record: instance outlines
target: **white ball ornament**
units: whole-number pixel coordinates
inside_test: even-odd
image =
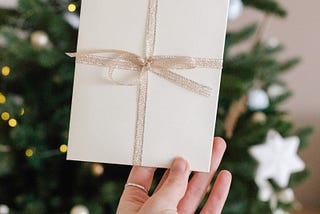
[[[282,95],[286,92],[284,87],[280,85],[276,84],[272,84],[274,85],[269,86],[267,90],[267,92],[270,98],[274,98],[278,97]]]
[[[289,214],[289,213],[282,209],[277,209],[272,213],[275,214]]]
[[[89,211],[87,207],[83,205],[77,205],[75,206],[71,209],[70,214],[89,214]]]
[[[278,197],[281,202],[285,203],[289,203],[293,202],[295,197],[294,194],[293,190],[290,188],[288,188],[284,190],[279,193]]]
[[[4,204],[0,204],[0,214],[9,214],[10,210],[8,206]]]
[[[268,39],[267,42],[267,46],[271,48],[275,48],[279,46],[280,44],[279,40],[275,37],[272,37]]]
[[[265,202],[269,201],[273,193],[273,191],[271,187],[259,187],[258,196],[259,200]]]
[[[228,19],[232,21],[237,19],[242,13],[243,9],[243,4],[241,0],[230,0],[228,15]]]
[[[15,103],[15,104],[20,105],[24,104],[22,103],[24,102],[22,97],[18,95],[13,95],[12,98]]]
[[[33,46],[37,48],[40,48],[49,47],[50,43],[49,37],[48,37],[47,33],[46,33],[42,31],[36,31],[32,33],[31,34],[30,39]]]
[[[269,99],[267,94],[264,90],[260,89],[251,89],[248,94],[248,100],[247,105],[249,109],[255,111],[262,110],[266,109],[269,105]]]

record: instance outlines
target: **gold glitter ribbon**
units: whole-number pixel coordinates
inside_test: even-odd
[[[108,75],[110,80],[117,85],[137,85],[137,109],[136,118],[135,139],[133,151],[133,165],[141,165],[142,161],[146,107],[148,82],[148,73],[151,72],[179,86],[204,96],[209,97],[211,94],[212,89],[173,72],[170,70],[179,69],[210,68],[215,69],[222,69],[222,59],[200,58],[185,56],[154,56],[154,51],[157,25],[156,24],[157,16],[158,0],[149,0],[146,28],[145,43],[145,56],[143,57],[133,53],[122,50],[111,49],[82,51],[75,53],[67,53],[68,56],[72,57],[76,57],[76,62],[78,63],[98,66],[109,67]],[[118,69],[121,69],[139,72],[138,78],[134,81],[123,81],[115,80],[113,76],[114,72]]]

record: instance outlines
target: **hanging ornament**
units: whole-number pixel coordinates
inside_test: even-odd
[[[292,189],[290,188],[275,190],[271,184],[268,180],[264,180],[266,181],[261,181],[257,183],[258,189],[259,187],[258,195],[258,199],[261,201],[265,202],[269,202],[270,209],[272,210],[272,213],[276,213],[279,209],[278,204],[278,202],[285,203],[292,203],[294,200],[294,193]]]
[[[47,33],[46,33],[42,31],[36,31],[32,33],[31,34],[30,38],[32,45],[36,48],[45,48],[50,47],[50,41],[48,36]]]
[[[240,0],[230,0],[228,15],[228,19],[232,21],[235,20],[242,14],[243,10],[243,2]]]
[[[275,37],[272,37],[268,39],[267,42],[267,46],[271,48],[275,48],[279,46],[280,44],[279,40]]]
[[[0,153],[3,152],[3,153],[8,152],[10,151],[10,147],[6,145],[0,145]],[[1,204],[0,206],[1,208]],[[0,213],[1,214],[1,211]]]
[[[79,16],[75,13],[72,13],[66,12],[63,16],[67,23],[71,25],[74,29],[78,29],[79,27],[80,20]]]
[[[294,201],[294,193],[292,189],[290,188],[283,189],[276,192],[275,190],[269,182],[270,181],[262,181],[257,184],[259,188],[258,196],[259,200],[264,202],[271,201],[279,201],[283,203],[290,203]],[[276,206],[272,207],[275,208],[276,208]]]
[[[266,109],[269,105],[269,99],[267,94],[264,90],[260,89],[250,89],[248,93],[248,100],[247,104],[249,109],[253,111],[257,111]]]
[[[260,182],[256,185],[259,187],[258,195],[258,199],[261,201],[265,202],[270,201],[274,192],[273,191],[272,185],[267,181],[262,181],[264,182]]]
[[[0,214],[9,214],[10,210],[8,206],[4,204],[0,204]]]
[[[267,116],[262,112],[255,112],[252,116],[252,121],[255,123],[264,124],[266,122],[267,118]]]
[[[255,179],[257,186],[264,182],[268,179],[273,179],[278,186],[282,188],[286,187],[288,185],[291,174],[301,171],[305,168],[305,164],[299,157],[297,154],[298,147],[300,142],[299,138],[297,136],[293,136],[286,138],[282,138],[280,134],[274,130],[270,130],[267,134],[265,143],[258,145],[253,146],[249,148],[249,152],[252,157],[257,160],[259,164],[256,172]]]
[[[11,98],[14,102],[16,104],[20,106],[22,105],[24,101],[23,99],[24,98],[18,95],[15,95],[11,94]]]
[[[267,90],[267,92],[270,98],[276,98],[284,94],[286,91],[284,87],[278,84],[274,84],[270,86],[269,86]]]
[[[284,190],[279,193],[278,194],[279,201],[283,202],[284,203],[289,203],[293,202],[295,197],[294,198],[294,193],[292,189],[290,188],[288,188]]]
[[[75,206],[71,209],[70,214],[89,214],[89,211],[87,207],[83,205],[77,205]]]
[[[6,40],[1,34],[0,36],[0,46],[6,46],[7,44]]]
[[[285,211],[285,210],[282,209],[278,209],[274,211],[273,214],[290,214],[290,213]]]
[[[97,175],[97,177],[102,175],[104,171],[104,169],[103,165],[98,163],[94,163],[93,165],[92,163],[92,172],[96,177]]]

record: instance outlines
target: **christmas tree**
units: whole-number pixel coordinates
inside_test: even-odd
[[[0,115],[0,213],[49,213],[114,213],[130,167],[104,164],[66,161],[66,157],[74,65],[74,61],[66,56],[65,52],[75,50],[79,21],[80,1],[56,0],[22,0],[11,2],[0,9]],[[296,154],[297,150],[306,147],[311,128],[295,130],[293,125],[287,118],[287,113],[278,108],[291,94],[286,85],[281,79],[281,74],[289,70],[298,63],[298,59],[279,60],[278,54],[284,49],[280,44],[275,45],[261,40],[265,22],[249,25],[239,31],[227,33],[224,64],[217,120],[216,135],[225,138],[229,144],[228,149],[221,167],[230,170],[233,175],[233,185],[223,213],[287,213],[295,206],[292,188],[299,183],[308,175],[303,163]],[[237,19],[244,6],[252,7],[265,14],[266,19],[286,17],[286,12],[276,0],[231,0],[229,20]],[[233,53],[233,48],[251,38],[253,42],[251,48],[239,53]],[[160,170],[156,174],[155,185],[164,171]],[[271,167],[266,166],[267,161]]]

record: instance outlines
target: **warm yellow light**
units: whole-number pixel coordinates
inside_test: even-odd
[[[1,92],[0,94],[0,104],[4,104],[6,102],[6,98]]]
[[[6,121],[10,119],[10,114],[7,112],[3,112],[1,115],[2,120]]]
[[[16,119],[10,119],[8,122],[9,126],[12,127],[16,127],[17,126],[17,122]]]
[[[71,12],[75,12],[76,10],[76,5],[72,3],[68,5],[68,11]]]
[[[34,156],[33,155],[34,153],[32,149],[28,149],[25,151],[25,155],[28,157]]]
[[[104,173],[104,169],[103,165],[98,163],[94,163],[92,166],[92,172],[95,176],[99,176],[103,174]]]
[[[25,110],[26,109],[22,108],[20,110],[20,114],[22,117],[25,113]]]
[[[68,149],[68,146],[66,144],[62,144],[60,147],[60,152],[62,153],[66,153]]]
[[[2,67],[2,75],[4,76],[8,76],[10,73],[10,67],[9,66],[6,66]]]

